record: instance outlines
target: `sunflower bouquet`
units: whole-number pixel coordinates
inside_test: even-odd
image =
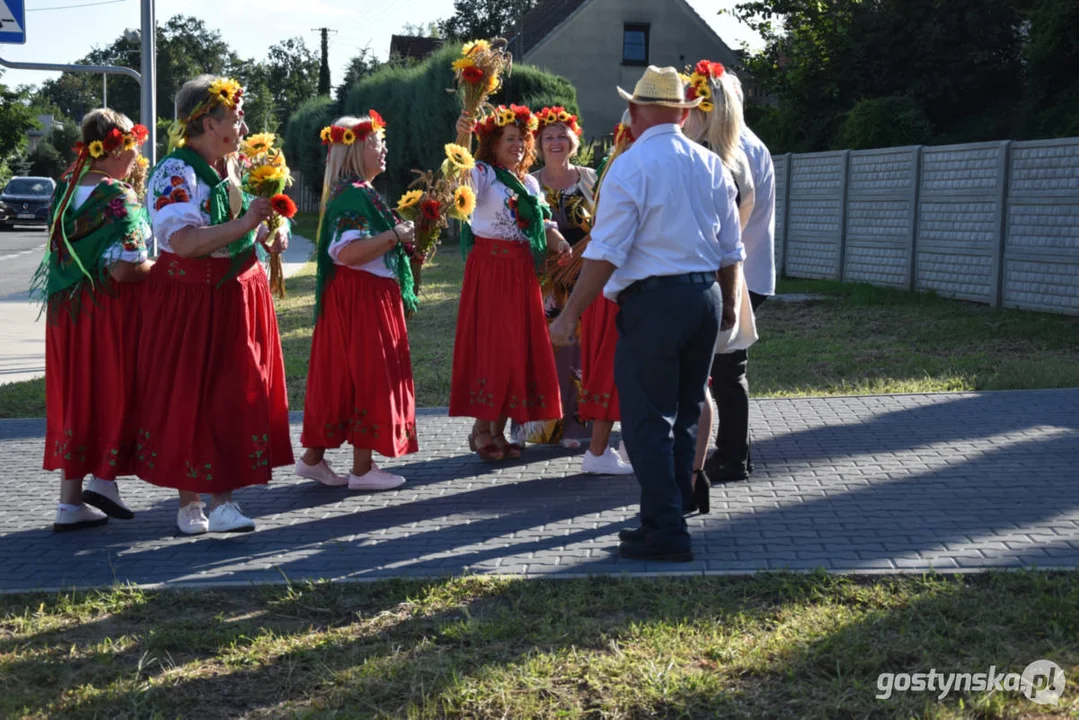
[[[284,193],[285,188],[291,185],[293,181],[284,155],[277,143],[277,137],[270,133],[261,133],[247,136],[241,148],[245,166],[244,190],[257,197],[270,199],[274,213],[266,223],[271,237],[279,230],[287,219],[291,219],[296,214],[296,206]],[[279,253],[273,252],[270,256],[270,289],[279,299],[285,296],[283,269]]]
[[[504,38],[496,38],[490,41],[478,40],[465,44],[460,58],[452,63],[456,81],[456,88],[448,91],[461,93],[464,109],[474,117],[478,116],[487,103],[487,98],[501,88],[504,75],[509,76],[512,71],[512,54],[506,50],[508,43]],[[457,137],[457,144],[467,147],[471,140],[471,134]]]
[[[415,256],[423,262],[433,257],[440,240],[442,231],[448,227],[450,218],[466,222],[470,220],[476,204],[476,196],[471,186],[471,171],[475,166],[475,160],[467,148],[457,144],[446,144],[445,149],[446,157],[438,172],[413,170],[417,177],[398,201],[397,214],[416,223]]]

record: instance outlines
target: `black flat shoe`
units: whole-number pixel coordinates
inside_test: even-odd
[[[744,481],[749,479],[749,473],[741,463],[734,463],[724,462],[719,458],[718,454],[715,454],[707,460],[704,466],[704,471],[712,484]]]
[[[643,543],[646,538],[646,532],[644,528],[625,528],[619,531],[618,536],[620,542],[628,542]]]
[[[697,510],[700,514],[709,514],[710,510],[710,493],[711,485],[708,477],[704,470],[699,470],[694,473],[693,486],[693,494],[694,500]]]
[[[619,554],[623,557],[640,560],[651,561],[676,562],[689,562],[693,560],[692,548],[677,548],[652,545],[646,542],[623,542],[619,545]]]

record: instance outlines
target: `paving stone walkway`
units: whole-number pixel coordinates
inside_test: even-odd
[[[138,514],[135,520],[79,533],[55,535],[50,531],[58,476],[40,470],[44,421],[0,421],[0,591],[98,586],[121,582],[155,585],[232,584],[307,579],[361,580],[390,577],[488,573],[542,577],[599,574],[721,574],[783,569],[857,572],[966,571],[1006,567],[1079,568],[1079,389],[1016,392],[767,400],[753,402],[756,471],[749,482],[715,487],[711,515],[690,517],[696,559],[687,565],[650,564],[617,558],[617,529],[633,523],[638,489],[634,479],[579,476],[580,454],[560,449],[530,448],[520,463],[485,466],[466,450],[468,423],[432,411],[419,418],[421,454],[383,463],[411,480],[401,491],[363,496],[298,480],[282,468],[269,486],[238,491],[237,500],[258,522],[258,532],[235,536],[178,537],[174,529],[176,496],[133,479],[121,480],[123,494]],[[347,467],[348,450],[329,453],[338,468]]]

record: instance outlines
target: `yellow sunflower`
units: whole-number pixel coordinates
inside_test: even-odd
[[[91,157],[97,159],[105,156],[105,152],[103,144],[101,141],[94,141],[89,144],[87,149]]]
[[[265,165],[254,168],[250,173],[250,179],[253,184],[259,184],[278,181],[286,177],[285,171],[281,168],[270,165]]]
[[[479,51],[486,51],[490,49],[490,45],[488,41],[484,40],[478,40],[472,42],[466,43],[463,48],[462,55],[467,56]]]
[[[505,127],[512,124],[516,121],[516,115],[511,109],[505,108],[500,110],[497,116],[496,121],[499,127]]]
[[[712,98],[713,94],[710,86],[706,84],[696,88],[697,96],[705,99],[706,100]]]
[[[455,218],[461,220],[468,220],[474,212],[476,205],[476,196],[473,190],[467,185],[461,185],[455,190],[453,199],[454,205],[454,209],[451,214]]]
[[[501,79],[496,75],[492,75],[487,78],[485,89],[484,89],[486,94],[492,94],[497,91],[501,83]]]
[[[557,113],[553,110],[548,110],[543,119],[546,124],[552,124],[558,122],[559,117]]]
[[[397,207],[398,212],[408,209],[417,205],[424,195],[423,191],[419,190],[411,190],[403,194],[399,199]]]
[[[572,115],[568,112],[564,110],[558,113],[558,121],[562,123],[566,123],[570,122]]]
[[[715,107],[711,100],[703,100],[698,106],[701,111],[708,113],[713,111]]]
[[[690,76],[683,73],[677,73],[680,79],[684,85],[688,85],[692,83],[692,79]]]
[[[249,157],[257,157],[262,155],[272,149],[276,139],[274,134],[270,133],[258,133],[250,136],[246,139],[243,148],[243,153]]]
[[[331,141],[332,133],[332,128],[328,126],[321,130],[320,135],[320,139],[323,143],[327,143]]]
[[[534,132],[539,129],[539,118],[532,114],[529,118],[527,128],[529,131]]]
[[[475,64],[471,58],[467,57],[462,57],[452,63],[452,68],[456,71],[461,71],[469,67],[473,67]]]
[[[235,106],[241,86],[236,81],[229,79],[219,79],[212,82],[209,88],[209,92],[211,96],[228,107],[231,108]]]
[[[356,136],[355,132],[351,128],[346,128],[342,135],[342,141],[345,145],[350,146],[356,141]]]
[[[137,142],[133,135],[129,134],[124,136],[123,147],[124,150],[127,151],[135,149]]]
[[[473,156],[467,148],[456,144],[451,143],[445,145],[445,150],[446,156],[453,168],[460,171],[471,171],[475,166],[475,162]]]
[[[136,160],[137,164],[140,168],[144,168],[144,169],[149,167],[149,159],[142,155],[138,155]]]

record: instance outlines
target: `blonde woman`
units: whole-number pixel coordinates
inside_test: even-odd
[[[413,222],[400,222],[371,184],[386,169],[385,122],[374,109],[366,117],[342,117],[320,134],[328,150],[318,237],[315,325],[310,358],[301,444],[307,449],[296,465],[297,474],[329,486],[345,486],[358,491],[384,491],[403,485],[406,479],[379,469],[372,459],[372,451],[391,458],[417,452],[415,396],[405,313],[415,311],[417,303],[410,261],[414,230]],[[353,448],[352,468],[347,479],[337,476],[324,457],[326,448],[337,448],[347,441]]]
[[[742,148],[740,137],[744,128],[744,110],[737,84],[722,64],[701,59],[688,79],[687,97],[702,98],[700,105],[689,113],[685,126],[686,136],[709,148],[718,155],[736,183],[740,230],[744,229],[752,214],[755,202],[755,186],[750,162]],[[746,349],[758,339],[752,305],[744,279],[739,283],[743,295],[738,300],[737,322],[734,327],[720,333],[716,348],[716,357]],[[695,460],[694,495],[696,510],[706,514],[710,508],[708,493],[709,479],[703,468],[716,412],[711,392],[708,392],[700,420]]]
[[[61,492],[53,530],[68,531],[105,524],[109,518],[131,519],[134,515],[121,499],[115,481],[119,475],[133,474],[135,427],[130,418],[135,405],[134,376],[142,284],[154,264],[147,259],[146,241],[152,236],[146,214],[132,188],[121,180],[129,176],[148,130],[114,110],[102,109],[87,113],[82,123],[77,159],[61,178],[54,195],[48,250],[33,283],[33,292],[44,296],[47,303],[46,346],[46,409],[47,421],[44,469],[61,471]],[[83,479],[91,473],[89,486],[84,493]]]
[[[176,525],[182,534],[251,531],[255,524],[231,497],[234,489],[269,482],[273,468],[293,464],[283,359],[276,317],[265,273],[256,256],[256,243],[266,236],[262,223],[272,215],[269,199],[252,199],[241,191],[236,156],[247,128],[243,118],[243,88],[233,80],[206,75],[185,83],[176,97],[176,118],[169,134],[172,151],[154,169],[148,179],[147,203],[160,254],[152,272],[144,309],[147,319],[140,336],[138,369],[139,422],[136,467],[142,480],[178,490],[181,499]],[[208,518],[200,494],[212,495]],[[278,236],[275,249],[284,246],[284,237]]]

